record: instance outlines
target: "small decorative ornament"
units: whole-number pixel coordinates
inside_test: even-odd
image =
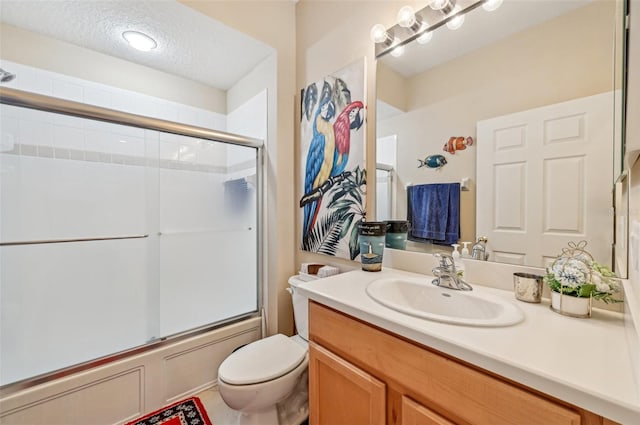
[[[418,159],[419,163],[418,168],[425,167],[439,169],[443,167],[443,166],[447,164],[446,158],[442,155],[437,154],[435,155],[431,155],[427,156],[424,160]]]
[[[577,244],[573,242],[568,243],[568,248],[564,248],[561,255],[548,267],[544,282],[551,288],[551,309],[557,313],[573,317],[591,317],[592,299],[599,299],[607,303],[622,302],[620,300],[613,298],[613,293],[620,291],[620,282],[607,266],[596,262],[590,253],[584,249],[587,241],[582,241]]]
[[[466,149],[467,146],[473,146],[473,137],[458,137],[454,136],[449,139],[447,143],[444,144],[443,150],[451,154],[455,154],[456,151]]]

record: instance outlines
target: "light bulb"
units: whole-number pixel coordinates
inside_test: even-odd
[[[449,21],[446,24],[448,28],[452,30],[456,30],[458,29],[463,25],[465,18],[464,14],[458,14]],[[457,5],[452,12],[452,14],[459,13],[460,9]]]
[[[419,44],[425,44],[429,42],[432,38],[433,37],[433,33],[431,30],[420,35],[416,40]]]
[[[412,26],[416,23],[415,10],[410,6],[404,6],[398,11],[397,18],[398,24],[402,27],[408,28]]]
[[[404,45],[398,45],[390,51],[390,53],[393,57],[397,57],[401,56],[404,52],[405,48]]]
[[[157,44],[155,40],[149,36],[143,33],[136,31],[126,31],[122,33],[123,38],[134,48],[141,51],[149,51],[157,47]]]
[[[430,4],[430,7],[434,10],[440,10],[444,8],[450,2],[447,0],[432,0]]]
[[[373,42],[377,43],[381,43],[385,41],[389,38],[387,32],[385,28],[382,24],[377,24],[372,27],[370,34],[370,37]]]
[[[504,0],[487,0],[483,3],[482,7],[487,11],[493,11],[500,7],[503,1]]]

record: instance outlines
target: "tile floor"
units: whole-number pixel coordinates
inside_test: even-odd
[[[232,410],[225,404],[220,395],[216,387],[212,389],[208,389],[195,395],[199,397],[205,408],[209,417],[214,425],[234,425],[238,423],[239,419],[239,412]]]
[[[231,409],[225,404],[220,395],[216,387],[195,394],[199,397],[205,408],[209,417],[214,425],[236,425],[239,423],[240,413]],[[280,420],[289,423],[304,425],[308,425],[308,421],[303,419],[306,415],[301,416],[293,412],[289,412],[291,416],[284,418],[281,417]],[[305,392],[304,396],[306,399],[307,395]]]

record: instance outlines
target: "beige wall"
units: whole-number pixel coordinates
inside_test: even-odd
[[[291,299],[286,290],[288,277],[296,272],[294,236],[294,196],[293,185],[294,149],[293,131],[295,88],[295,48],[296,44],[295,3],[291,1],[179,1],[198,11],[270,45],[276,50],[277,66],[277,80],[273,86],[275,93],[268,92],[268,136],[265,163],[267,177],[266,204],[266,233],[265,261],[267,320],[268,332],[272,334],[278,332],[291,333],[293,329]]]
[[[272,54],[260,63],[239,81],[227,90],[227,108],[229,113],[236,110],[238,107],[242,106],[256,95],[266,88],[268,93],[275,93],[277,88],[276,83],[277,61],[276,55]],[[273,109],[277,106],[274,99]]]
[[[6,24],[0,24],[0,54],[3,59],[26,65],[141,93],[223,114],[227,113],[225,91],[191,80],[160,71],[52,38]]]
[[[615,2],[600,0],[536,27],[517,34],[491,46],[459,58],[409,80],[407,88],[407,105],[409,110],[457,97],[463,97],[482,105],[478,118],[482,119],[612,90],[613,76],[613,31]],[[505,98],[505,103],[493,102]]]
[[[378,123],[378,137],[398,134],[398,178],[396,182],[398,218],[406,218],[406,184],[456,182],[465,177],[471,177],[471,191],[461,193],[461,241],[473,241],[476,237],[475,226],[475,188],[476,160],[474,147],[451,155],[442,151],[443,145],[451,136],[475,136],[476,122],[497,116],[613,90],[614,2],[597,1],[587,6],[436,67],[426,72],[405,80],[404,94],[407,113]],[[432,154],[444,154],[448,163],[442,170],[418,169],[416,159]],[[378,89],[383,97],[388,83],[401,90],[397,74],[386,72],[380,74]]]
[[[366,123],[365,127],[366,141],[366,167],[368,176],[375,176],[376,68],[374,46],[369,37],[370,28],[377,23],[381,23],[388,27],[392,26],[397,10],[405,3],[393,1],[333,1],[301,0],[296,7],[297,47],[297,59],[296,86],[298,90],[315,81],[364,57],[366,64]],[[309,253],[299,249],[301,238],[302,216],[298,208],[294,206],[296,228],[294,244],[296,248],[296,266],[303,262],[318,262],[338,266],[342,271],[360,267],[358,263],[333,257]],[[300,176],[300,152],[299,119],[296,119],[295,135],[296,139],[295,151],[296,165],[295,176]],[[366,207],[368,220],[374,219],[375,199],[368,198]],[[375,193],[375,177],[367,179],[367,193]],[[296,193],[301,193],[301,185],[296,187]],[[295,104],[300,105],[299,92]],[[303,184],[296,178],[296,185]],[[299,118],[299,110],[295,114]]]
[[[403,111],[407,111],[407,95],[409,92],[407,88],[408,82],[406,78],[380,61],[377,64],[377,100],[380,100]]]

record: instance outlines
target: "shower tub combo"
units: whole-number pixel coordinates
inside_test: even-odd
[[[117,424],[216,384],[217,365],[236,347],[261,337],[261,307],[260,250],[262,141],[211,130],[120,112],[4,87],[0,88],[2,133],[0,151],[0,417],[1,423],[68,423]]]

